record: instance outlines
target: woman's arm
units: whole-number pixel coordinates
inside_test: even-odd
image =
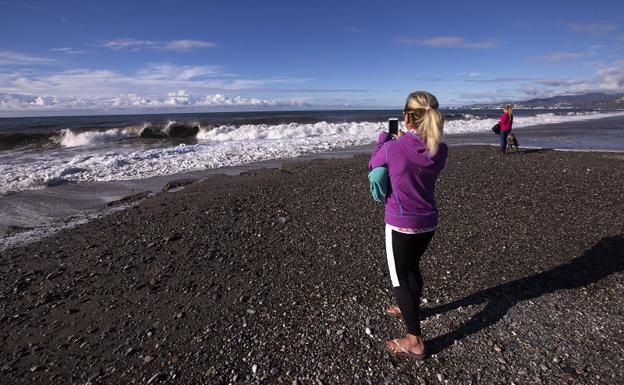
[[[384,144],[392,137],[386,132],[380,132],[377,143],[372,153],[371,158],[369,162],[369,169],[374,169],[374,168],[386,165],[386,155],[385,150],[382,150]]]

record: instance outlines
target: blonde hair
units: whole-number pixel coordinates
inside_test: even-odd
[[[512,106],[510,105],[505,105],[504,110],[505,108],[505,111],[510,115],[508,116],[512,116]]]
[[[407,98],[404,111],[412,116],[412,125],[415,129],[417,133],[426,144],[431,156],[435,155],[442,140],[443,136],[444,117],[439,110],[439,104],[437,98],[429,92],[423,91],[417,91],[411,93]]]

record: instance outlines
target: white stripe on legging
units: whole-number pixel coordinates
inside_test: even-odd
[[[392,228],[386,224],[385,233],[386,250],[387,256],[387,260],[393,287],[398,287],[400,286],[396,270],[393,250],[392,243]]]

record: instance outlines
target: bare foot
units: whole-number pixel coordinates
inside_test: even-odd
[[[388,308],[387,307],[386,312],[387,314],[393,317],[402,318],[402,314],[400,308],[397,306],[392,306]]]
[[[420,336],[410,335],[412,334],[408,334],[403,338],[396,339],[385,342],[389,351],[396,355],[411,356],[415,358],[420,358],[424,357],[425,351],[424,339]]]

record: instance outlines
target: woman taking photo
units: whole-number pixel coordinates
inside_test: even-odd
[[[369,168],[388,167],[389,185],[385,201],[386,247],[387,258],[393,290],[398,306],[393,306],[387,309],[387,314],[404,319],[407,330],[405,337],[385,342],[388,348],[393,354],[410,356],[419,359],[425,356],[425,346],[420,327],[419,308],[423,280],[419,265],[420,260],[435,232],[438,222],[438,212],[434,197],[435,182],[446,163],[448,147],[442,142],[444,119],[438,109],[439,104],[435,96],[427,92],[420,91],[412,93],[408,96],[403,114],[405,132],[399,131],[396,137],[391,137],[388,133],[382,132],[369,163]]]

